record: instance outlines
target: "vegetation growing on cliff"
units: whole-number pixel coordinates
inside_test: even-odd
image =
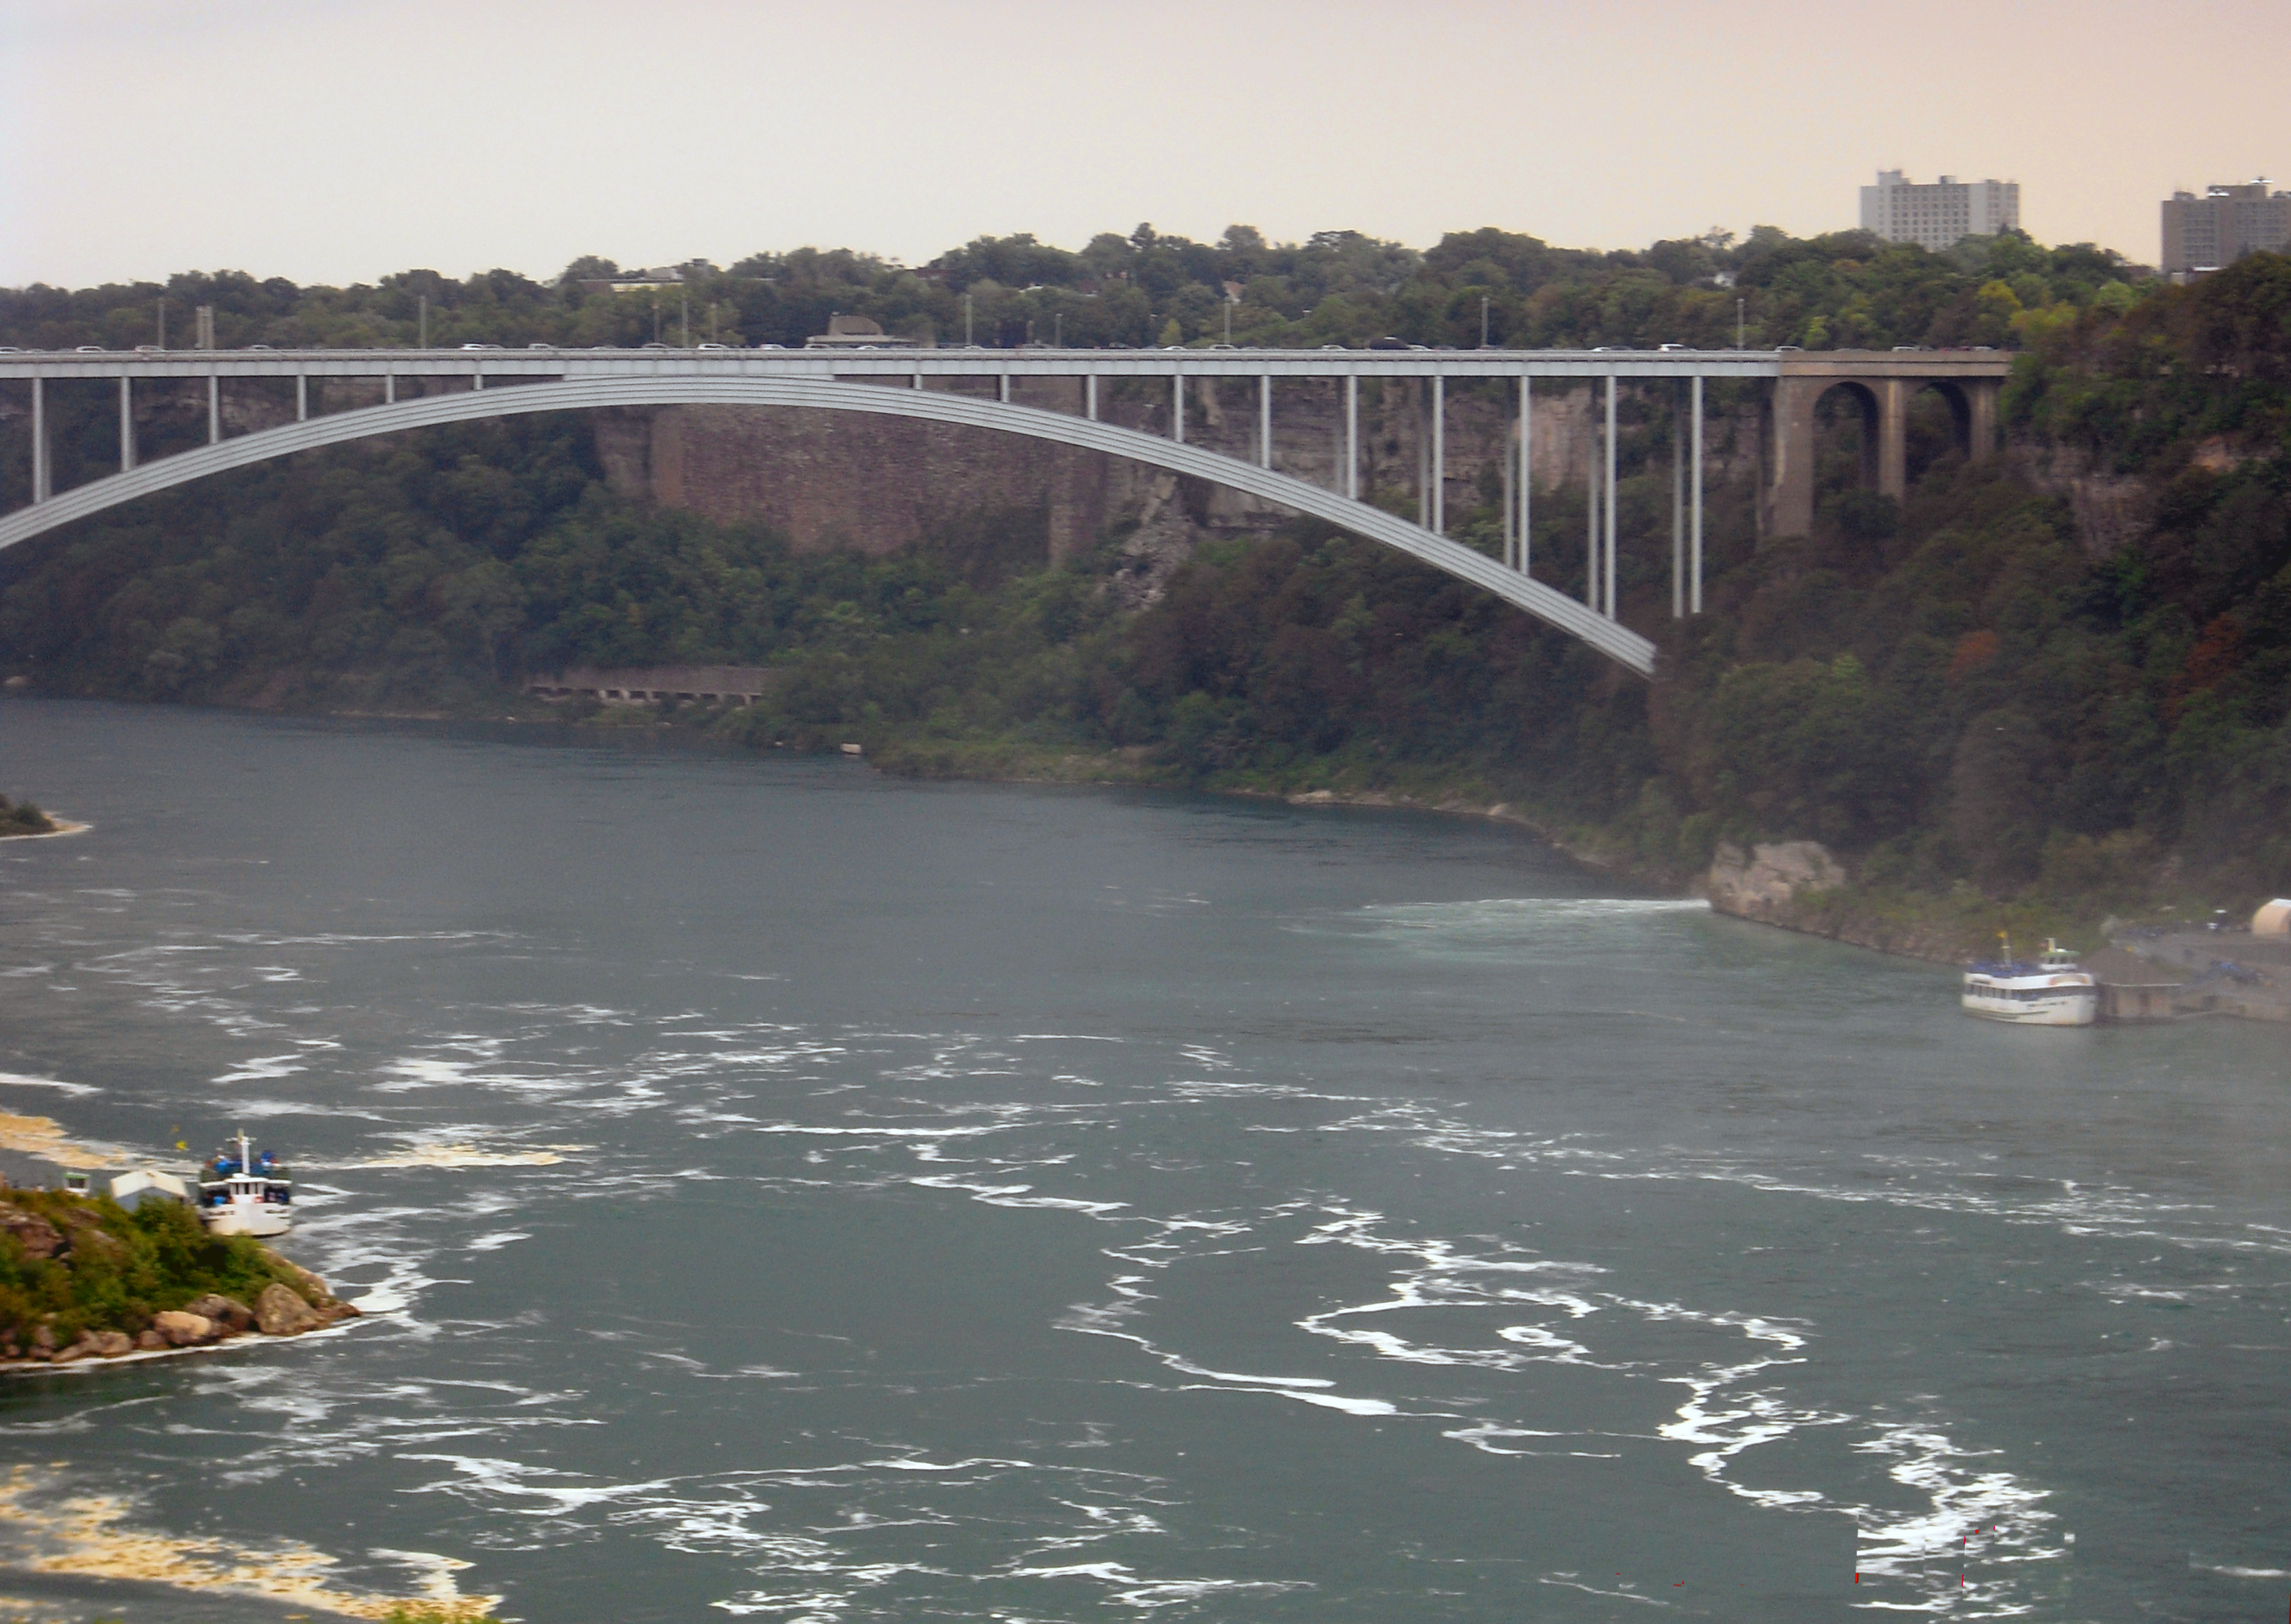
[[[1858,448],[1842,438],[1826,452],[1814,534],[1760,545],[1740,487],[1714,494],[1710,614],[1670,623],[1667,551],[1626,548],[1624,615],[1663,639],[1663,679],[1650,687],[1449,578],[1308,524],[1258,544],[1204,548],[1143,613],[1120,611],[1114,545],[1050,569],[1039,515],[974,525],[892,558],[796,553],[769,534],[633,506],[605,493],[584,428],[571,420],[507,420],[240,473],[175,493],[0,559],[0,663],[35,672],[44,690],[298,706],[499,711],[518,675],[572,664],[733,662],[777,669],[763,704],[695,720],[759,745],[864,742],[876,760],[912,771],[1042,771],[1292,792],[1326,788],[1509,801],[1646,867],[1684,876],[1725,839],[1817,838],[1847,856],[1870,905],[1960,915],[1968,895],[2093,917],[2172,897],[2238,903],[2291,883],[2291,262],[2262,254],[2191,287],[2134,290],[2107,258],[2007,239],[1948,257],[1759,238],[1723,252],[1752,299],[1837,337],[2008,336],[2026,345],[2006,401],[2015,458],[1967,469],[1940,431],[1912,441],[1912,494],[1900,505],[1857,488]],[[1566,336],[1708,337],[1672,326],[1716,291],[1651,265],[1708,263],[1667,244],[1627,264],[1479,233],[1411,261],[1356,241],[1308,248],[1396,277],[1369,323],[1435,336],[1477,307],[1478,261],[1514,256],[1516,311],[1545,310]],[[2077,474],[2118,479],[2136,516],[2117,546],[2094,546],[2048,468],[2063,457]],[[1649,534],[1668,497],[1650,438],[1625,445],[1625,533]],[[1232,253],[1285,253],[1232,235],[1223,246],[1128,241],[1135,283]],[[945,287],[1051,273],[1006,242],[951,255]],[[1548,493],[1538,557],[1580,533],[1580,496]],[[1296,281],[1300,322],[1356,293]],[[1454,515],[1457,534],[1485,540],[1492,509]]]

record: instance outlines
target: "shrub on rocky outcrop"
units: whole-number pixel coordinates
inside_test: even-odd
[[[131,1213],[109,1199],[49,1191],[10,1190],[0,1194],[0,1358],[55,1361],[122,1355],[134,1350],[190,1346],[260,1329],[268,1335],[296,1334],[356,1312],[335,1299],[323,1282],[248,1238],[209,1234],[189,1210],[171,1203],[146,1202]]]

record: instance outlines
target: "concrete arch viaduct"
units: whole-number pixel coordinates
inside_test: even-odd
[[[1663,383],[1691,402],[1692,430],[1674,436],[1673,613],[1700,612],[1704,382],[1711,377],[1773,379],[1762,480],[1761,520],[1775,534],[1802,533],[1812,521],[1814,403],[1841,383],[1865,395],[1875,483],[1898,494],[1905,466],[1898,450],[1909,393],[1930,382],[1957,391],[1968,452],[1984,454],[2006,358],[1960,352],[1802,357],[1749,351],[279,351],[0,354],[0,379],[30,382],[34,501],[0,518],[0,549],[157,491],[271,458],[384,434],[500,415],[617,406],[766,406],[884,414],[1013,433],[1137,461],[1232,488],[1394,548],[1505,599],[1644,677],[1653,673],[1655,646],[1617,619],[1615,486],[1617,385]],[[1592,463],[1585,601],[1554,590],[1526,573],[1531,501],[1529,403],[1535,381],[1605,387],[1604,453]],[[1506,556],[1501,561],[1449,539],[1443,533],[1445,386],[1494,379],[1516,389],[1518,471],[1506,511]],[[1429,381],[1430,476],[1416,524],[1358,499],[1358,384],[1363,377]],[[1314,378],[1344,382],[1350,466],[1337,491],[1274,470],[1269,448],[1276,382]],[[120,470],[60,494],[50,488],[46,390],[52,382],[116,378],[120,411]],[[209,405],[207,446],[144,463],[136,458],[132,393],[135,379],[205,380]],[[1259,454],[1254,462],[1185,442],[1186,382],[1194,378],[1239,378],[1258,385]],[[292,379],[298,421],[226,439],[221,431],[219,387],[230,378]],[[1168,438],[1100,420],[1100,381],[1162,379],[1172,391]],[[312,417],[307,384],[311,377],[381,377],[383,404]],[[1083,381],[1083,415],[1010,403],[1011,380],[1049,375]],[[949,382],[984,376],[1000,380],[995,399],[948,392]],[[397,399],[399,380],[446,381],[454,392]]]

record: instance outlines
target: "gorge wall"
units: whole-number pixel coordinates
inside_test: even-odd
[[[1286,521],[1286,511],[1250,496],[1121,459],[1009,434],[895,418],[776,407],[675,406],[599,413],[595,431],[600,460],[615,491],[722,521],[760,520],[805,549],[847,546],[876,555],[917,543],[953,523],[1009,514],[1040,514],[1052,560],[1070,556],[1113,533],[1131,561],[1128,590],[1150,599],[1169,570],[1205,537],[1265,534]],[[1361,390],[1362,494],[1413,516],[1430,464],[1429,385],[1399,380],[1363,382]],[[1451,389],[1446,398],[1446,506],[1450,519],[1507,496],[1515,465],[1513,389],[1491,384]],[[1275,384],[1272,459],[1276,470],[1331,488],[1339,486],[1346,440],[1342,382],[1306,380]],[[1534,395],[1531,474],[1539,492],[1580,492],[1590,472],[1602,402],[1595,389],[1541,387]],[[1258,458],[1258,393],[1253,381],[1197,381],[1188,386],[1186,441],[1250,462]],[[1170,434],[1170,390],[1159,381],[1101,383],[1100,417],[1158,437]],[[1710,418],[1707,477],[1714,484],[1756,467],[1757,423],[1753,406]],[[1013,380],[1012,403],[1079,415],[1085,410],[1081,380]],[[1653,403],[1625,396],[1626,471],[1642,441],[1667,455],[1667,427],[1648,435]],[[992,399],[993,380],[953,380],[954,391]]]

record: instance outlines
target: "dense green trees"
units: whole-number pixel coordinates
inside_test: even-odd
[[[1215,245],[1165,235],[1143,223],[1127,235],[1102,233],[1076,253],[1020,236],[977,238],[917,270],[848,249],[757,253],[724,269],[699,260],[682,265],[682,287],[613,294],[581,285],[615,274],[612,261],[584,255],[547,285],[501,269],[456,280],[418,269],[347,288],[309,287],[232,272],[184,273],[161,284],[0,290],[0,342],[45,348],[156,342],[164,301],[173,345],[188,343],[193,307],[214,307],[219,343],[391,348],[416,342],[425,299],[430,342],[636,345],[647,342],[800,345],[837,312],[870,316],[895,334],[998,347],[1052,341],[1097,347],[1207,342],[1223,336],[1228,299],[1234,342],[1264,345],[1360,344],[1387,333],[1416,343],[1477,345],[1484,298],[1491,342],[1542,346],[1733,344],[1738,330],[1751,345],[2018,344],[2033,320],[2058,325],[2094,306],[2121,309],[2149,285],[2136,269],[2091,245],[2046,250],[2017,235],[1967,242],[1941,256],[1853,231],[1803,241],[1764,227],[1739,244],[1722,232],[1627,253],[1564,250],[1497,228],[1451,234],[1424,253],[1351,231],[1319,232],[1302,243],[1270,244],[1253,227],[1232,226]]]
[[[1967,469],[1938,423],[1916,430],[1905,504],[1857,489],[1849,447],[1825,462],[1814,535],[1760,543],[1741,485],[1713,493],[1711,614],[1671,623],[1667,551],[1659,539],[1625,548],[1624,616],[1663,640],[1662,678],[1651,687],[1450,578],[1308,524],[1257,544],[1206,546],[1145,612],[1117,611],[1118,542],[1053,569],[1040,512],[979,513],[893,557],[796,553],[771,534],[635,506],[605,492],[586,425],[553,418],[472,425],[250,470],[172,494],[0,557],[0,669],[33,673],[43,690],[335,708],[375,705],[498,713],[521,675],[574,663],[733,662],[776,668],[764,703],[698,720],[760,744],[864,741],[877,760],[916,771],[1068,771],[1263,790],[1399,789],[1513,801],[1655,868],[1684,874],[1727,838],[1817,837],[1873,883],[1939,896],[1957,884],[2101,910],[2196,890],[2229,901],[2291,888],[2291,261],[2260,255],[2186,289],[2135,285],[2111,256],[2006,238],[1936,256],[1861,237],[1680,241],[1628,256],[1573,253],[1495,230],[1454,235],[1421,257],[1347,233],[1276,246],[1238,227],[1210,246],[1139,229],[1069,254],[1025,239],[981,239],[945,257],[928,278],[855,256],[804,252],[747,261],[724,302],[802,326],[841,308],[939,323],[966,293],[998,339],[1051,298],[1145,322],[1191,321],[1211,277],[1242,286],[1235,335],[1401,333],[1475,342],[1483,296],[1498,339],[1730,338],[1738,297],[1756,338],[1997,341],[2024,346],[2006,399],[2014,456]],[[507,281],[438,307],[599,321],[591,298]],[[1546,579],[1580,591],[1580,494],[1540,496]],[[1625,533],[1651,537],[1666,499],[1643,459],[1665,429],[1651,418],[1625,449]],[[2130,518],[2106,536],[2078,526],[2074,501],[2100,480]],[[323,302],[247,281],[233,294],[301,319]],[[1467,540],[1492,528],[1492,509],[1451,516]]]

